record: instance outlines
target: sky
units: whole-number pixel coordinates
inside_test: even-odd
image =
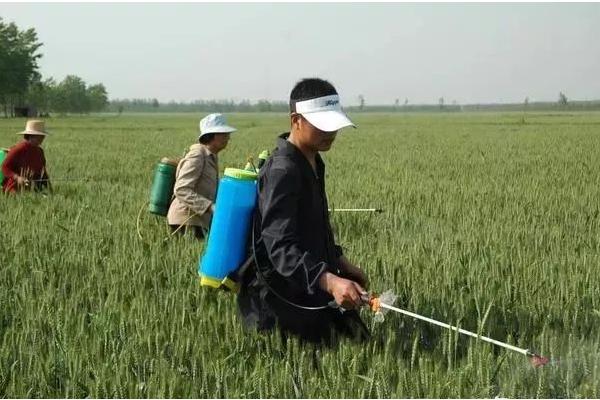
[[[43,58],[39,61],[41,75],[61,80],[70,73],[79,76],[90,84],[104,83],[111,98],[156,98],[160,101],[191,101],[197,99],[286,100],[295,82],[304,77],[322,77],[335,85],[345,105],[358,104],[358,95],[363,95],[367,104],[393,104],[396,99],[414,104],[436,104],[441,96],[448,105],[454,101],[460,104],[522,102],[527,97],[532,101],[556,101],[561,90],[570,99],[585,100],[600,99],[600,3],[486,3],[220,3],[0,3],[0,16],[7,22],[14,21],[21,29],[34,27],[42,43]]]

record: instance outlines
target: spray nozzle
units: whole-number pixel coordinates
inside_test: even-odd
[[[384,322],[384,315],[387,311],[386,309],[382,309],[381,304],[383,303],[387,305],[393,305],[398,297],[390,290],[388,290],[379,295],[375,294],[371,294],[366,300],[371,310],[375,314],[374,319],[375,322]]]
[[[549,358],[534,353],[528,350],[527,355],[532,366],[537,368],[545,365],[549,363]]]

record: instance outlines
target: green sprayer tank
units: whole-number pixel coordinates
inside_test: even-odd
[[[156,166],[150,195],[149,212],[161,216],[166,216],[169,208],[173,192],[178,161],[167,158],[163,158]]]
[[[0,148],[0,185],[2,185],[4,178],[1,166],[8,152],[8,149]]]

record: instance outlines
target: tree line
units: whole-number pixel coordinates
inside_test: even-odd
[[[468,112],[485,111],[584,111],[600,111],[600,100],[587,100],[583,101],[568,99],[566,95],[561,91],[556,102],[548,101],[544,101],[530,102],[529,97],[526,97],[523,103],[484,103],[460,104],[454,99],[450,105],[445,100],[443,96],[439,98],[437,104],[410,104],[407,97],[401,105],[400,98],[395,99],[394,103],[389,105],[368,105],[363,95],[358,96],[359,105],[347,107],[345,110],[355,112],[459,112],[464,111]]]
[[[561,91],[556,102],[546,101],[530,102],[527,96],[523,103],[510,103],[460,104],[454,99],[449,105],[442,96],[437,100],[437,104],[411,104],[406,97],[402,103],[398,97],[393,104],[367,104],[364,95],[358,95],[358,105],[346,106],[345,110],[351,112],[404,112],[408,113],[423,112],[444,112],[442,113],[489,111],[600,111],[600,100],[583,101],[571,100]],[[119,99],[110,101],[107,111],[116,113],[129,112],[242,112],[289,112],[288,102],[282,101],[271,101],[263,100],[253,103],[248,100],[237,101],[231,100],[197,100],[190,102],[177,102],[173,101],[162,103],[156,98],[149,99]]]
[[[522,103],[509,103],[467,104],[461,105],[454,102],[447,104],[440,98],[437,104],[409,104],[406,99],[402,105],[399,101],[389,105],[366,105],[364,100],[357,105],[345,107],[346,112],[390,112],[407,113],[430,112],[443,113],[489,111],[592,111],[600,111],[600,100],[588,101],[567,100],[563,94],[557,102],[531,102],[527,99]],[[283,101],[271,101],[261,100],[255,103],[245,100],[237,102],[232,100],[198,100],[190,102],[177,102],[173,101],[162,103],[155,99],[129,99],[111,100],[106,110],[113,113],[134,112],[146,113],[165,112],[192,112],[197,113],[224,112],[289,112],[288,102]]]
[[[111,100],[107,109],[108,111],[117,113],[128,112],[220,112],[224,113],[229,112],[287,112],[289,108],[288,103],[283,101],[274,101],[260,100],[254,103],[249,100],[233,101],[235,100],[197,100],[190,102],[177,102],[173,101],[160,103],[156,98],[151,99],[119,99]]]
[[[67,113],[85,113],[104,110],[108,104],[108,93],[103,84],[88,85],[80,78],[74,75],[68,75],[60,83],[51,78],[43,79],[39,71],[38,61],[42,56],[40,49],[43,45],[38,39],[36,31],[32,28],[25,30],[20,30],[14,22],[7,23],[0,16],[0,108],[4,113],[4,117],[15,116],[19,110],[26,110],[28,114],[32,109],[43,115],[50,112]]]
[[[73,75],[68,75],[62,81],[57,83],[51,78],[44,81],[39,80],[32,82],[27,93],[26,99],[28,105],[34,106],[41,115],[45,115],[54,112],[62,114],[69,113],[84,113],[104,111],[109,103],[107,91],[103,84],[88,85],[84,80],[77,76]]]

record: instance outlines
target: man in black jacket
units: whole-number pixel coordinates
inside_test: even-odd
[[[363,303],[367,281],[366,275],[343,255],[341,247],[335,244],[329,218],[324,179],[325,167],[319,152],[330,150],[339,129],[354,125],[342,111],[337,91],[329,82],[317,78],[300,80],[290,94],[290,107],[291,131],[279,137],[276,150],[260,170],[258,207],[255,214],[252,239],[257,262],[244,272],[242,278],[238,304],[245,326],[265,331],[278,326],[284,334],[291,333],[311,342],[332,344],[339,333],[362,341],[370,335],[356,311]]]

